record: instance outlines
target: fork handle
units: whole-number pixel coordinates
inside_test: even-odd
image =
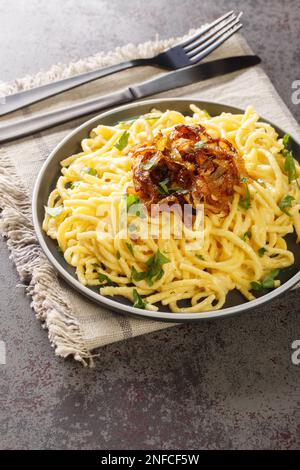
[[[38,87],[11,95],[6,96],[3,105],[0,101],[0,116],[4,115],[17,110],[23,107],[34,103],[71,89],[100,78],[126,69],[141,65],[149,65],[153,63],[151,59],[143,58],[124,62],[107,67],[88,72],[65,79],[54,82]]]

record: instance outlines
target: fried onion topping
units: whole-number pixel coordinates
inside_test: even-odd
[[[235,185],[240,185],[241,176],[247,176],[243,161],[232,144],[224,138],[212,138],[202,125],[189,125],[181,124],[176,126],[169,136],[164,136],[160,133],[151,145],[136,148],[131,155],[133,160],[133,180],[136,193],[145,205],[150,208],[151,204],[163,203],[178,203],[182,205],[189,202],[194,208],[197,203],[204,202],[206,210],[225,216],[230,211],[230,203],[233,197]]]

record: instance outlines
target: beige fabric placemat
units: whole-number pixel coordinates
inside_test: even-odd
[[[84,117],[80,119],[35,135],[4,145],[0,151],[0,206],[3,210],[0,225],[0,231],[7,239],[7,243],[21,280],[26,286],[26,290],[32,299],[32,306],[37,316],[48,330],[49,338],[58,356],[66,357],[70,355],[85,365],[93,363],[91,351],[104,345],[175,325],[175,324],[144,320],[114,313],[87,300],[57,277],[37,242],[32,225],[30,204],[34,182],[43,162],[56,144],[75,127],[88,118]],[[184,97],[215,101],[244,108],[251,103],[261,115],[277,123],[300,140],[299,127],[260,66],[256,67],[161,94],[160,97]],[[99,67],[128,59],[152,55],[175,43],[179,38],[164,40],[158,40],[137,46],[129,45],[108,54],[100,54],[72,64],[55,66],[47,72],[42,72],[33,77],[28,77],[0,87],[0,93],[8,94]],[[0,119],[0,124],[30,115],[70,105],[80,101],[109,93],[128,85],[147,79],[160,73],[158,69],[150,67],[142,67],[122,72],[70,91]],[[235,35],[207,59],[211,60],[221,57],[251,53],[244,39],[239,35]]]

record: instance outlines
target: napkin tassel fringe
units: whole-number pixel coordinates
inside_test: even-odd
[[[10,258],[14,261],[21,280],[25,284],[26,292],[32,299],[31,305],[35,312],[37,317],[48,330],[49,339],[57,355],[64,358],[71,355],[85,366],[93,366],[93,360],[91,355],[84,343],[80,327],[69,306],[69,300],[62,294],[55,271],[45,256],[36,238],[31,219],[30,200],[24,187],[19,183],[20,179],[11,163],[7,159],[4,152],[0,152],[0,206],[2,210],[0,221],[0,233],[7,238],[7,244],[10,251]]]

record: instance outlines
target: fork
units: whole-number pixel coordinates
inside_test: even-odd
[[[0,116],[1,116],[26,106],[92,81],[119,71],[137,66],[146,65],[158,66],[164,69],[173,70],[196,64],[217,48],[242,27],[240,20],[241,13],[237,16],[230,10],[229,12],[209,24],[199,32],[165,51],[153,57],[147,58],[142,58],[128,61],[92,71],[42,86],[7,96],[5,98],[5,103],[0,106]]]

